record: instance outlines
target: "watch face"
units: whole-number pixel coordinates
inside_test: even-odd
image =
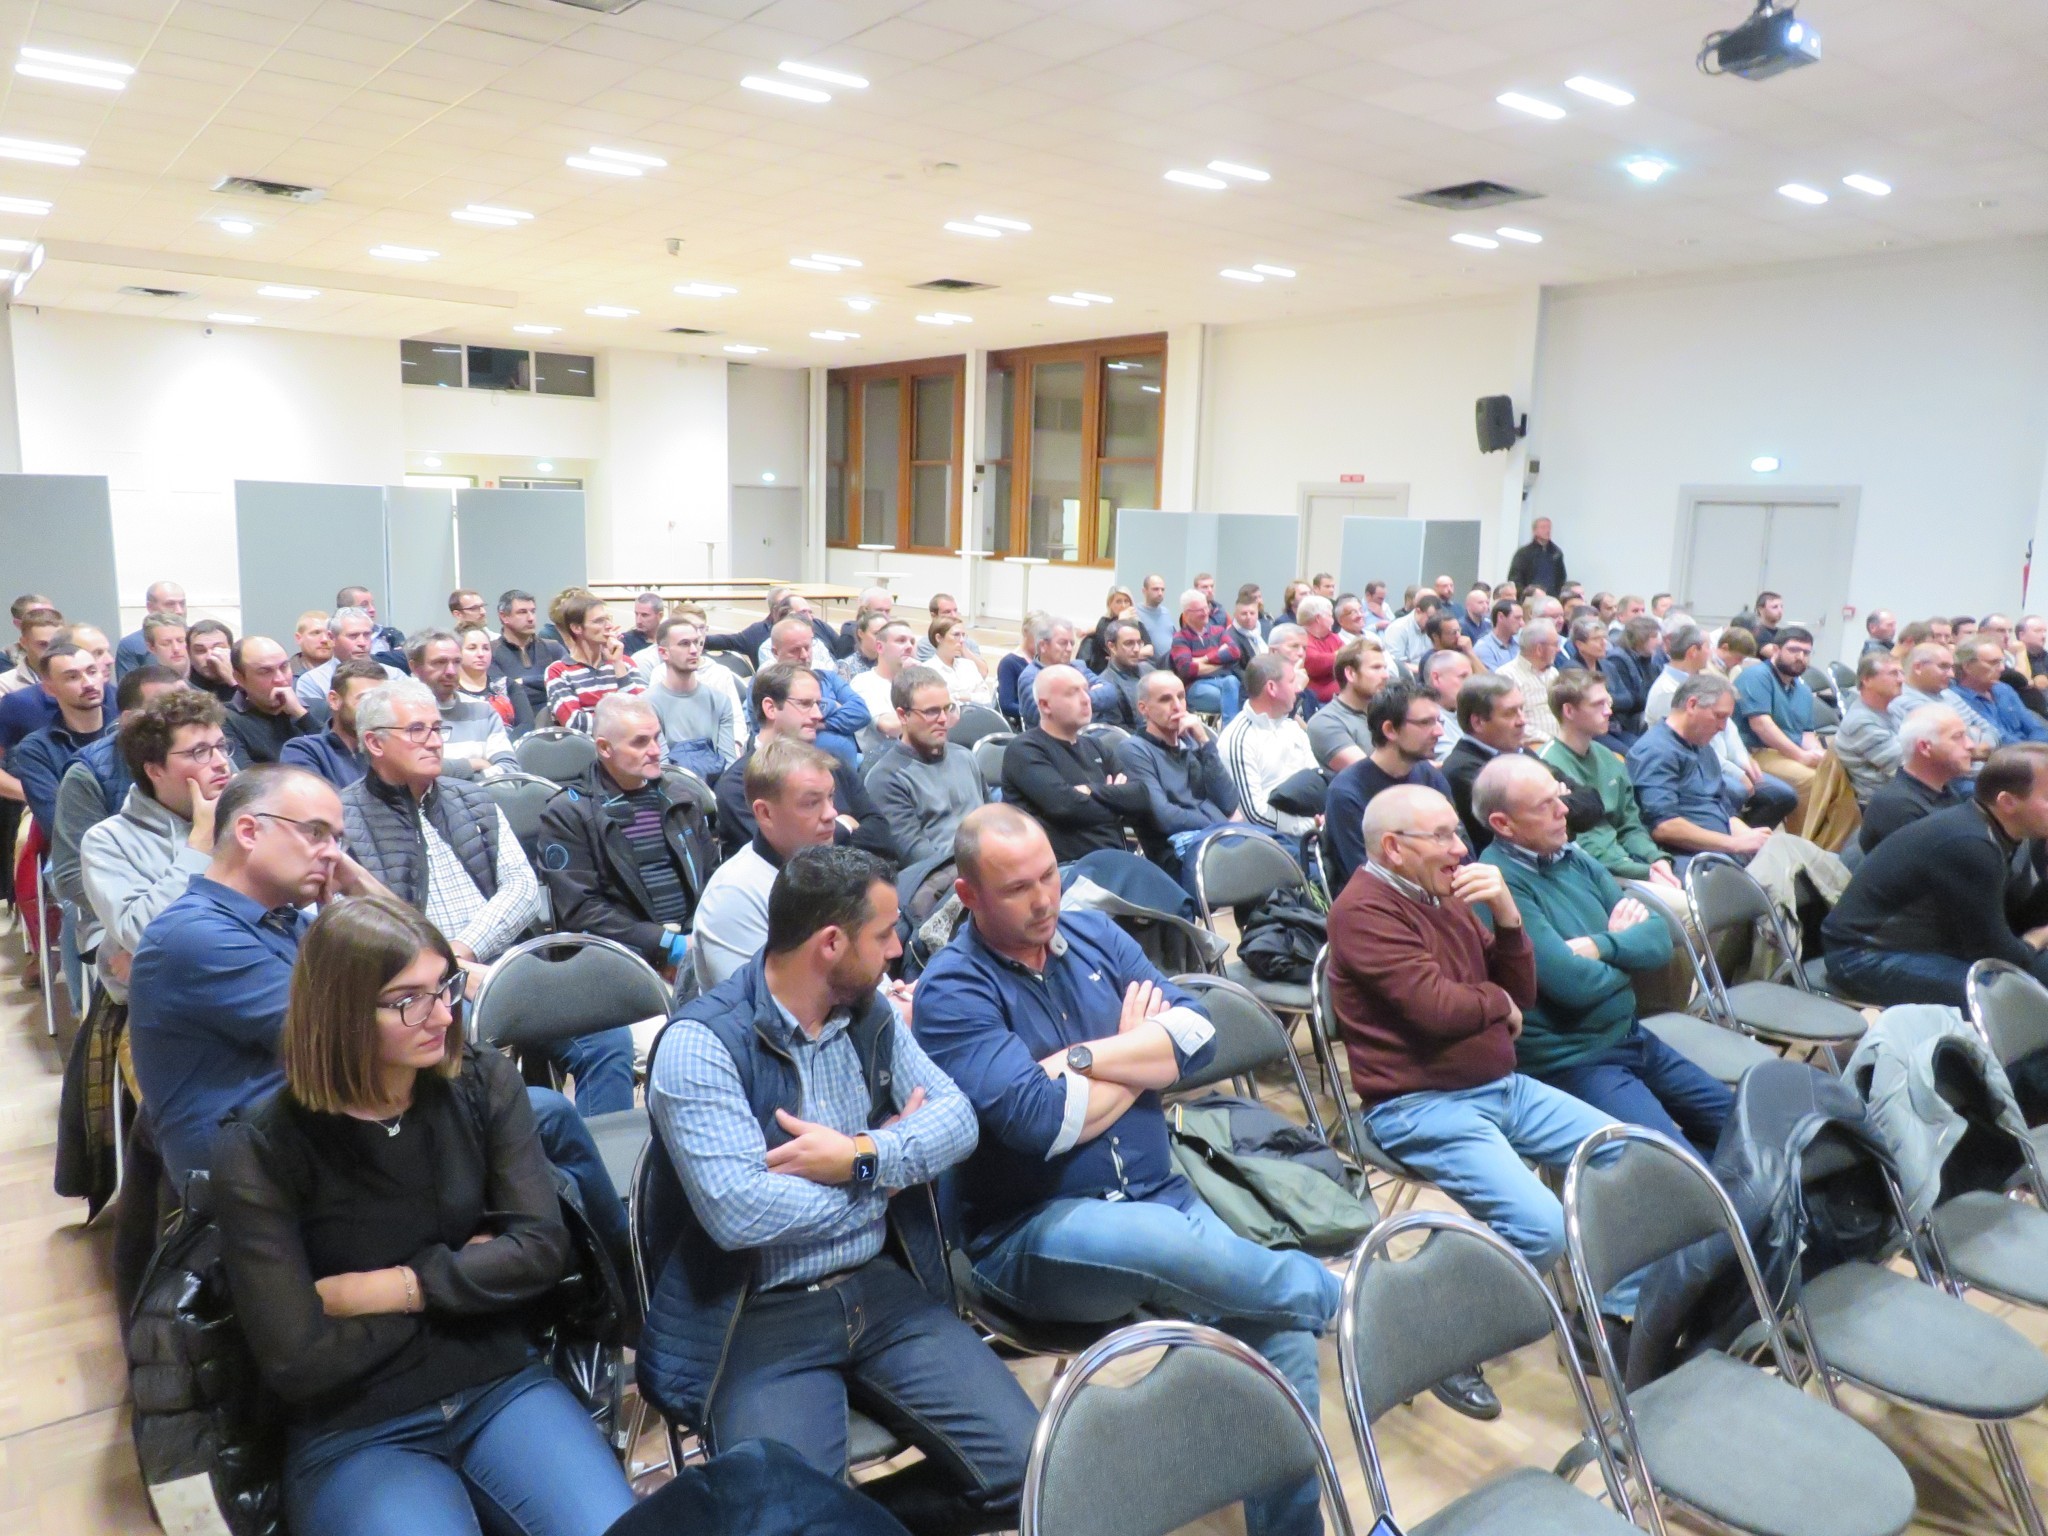
[[[1082,1074],[1092,1069],[1092,1052],[1087,1046],[1076,1046],[1071,1048],[1067,1055],[1067,1063],[1072,1070]]]
[[[870,1183],[876,1177],[878,1166],[878,1156],[873,1153],[858,1153],[855,1158],[852,1172],[855,1183]]]

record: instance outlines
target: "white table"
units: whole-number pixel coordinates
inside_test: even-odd
[[[1048,557],[1009,556],[1005,563],[1022,568],[1021,587],[1021,606],[1023,614],[1027,616],[1033,611],[1029,597],[1032,573],[1035,568],[1050,563]]]
[[[881,588],[886,591],[891,590],[890,583],[896,573],[880,569],[858,570],[852,573],[858,578],[870,578],[870,584]],[[890,544],[862,543],[855,546],[861,552],[876,555],[895,552],[896,546]],[[876,566],[881,563],[877,559]]]

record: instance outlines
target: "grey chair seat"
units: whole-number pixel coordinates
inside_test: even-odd
[[[2007,1323],[1941,1290],[1871,1263],[1839,1264],[1802,1287],[1801,1299],[1820,1354],[1835,1370],[1882,1393],[1932,1409],[1979,1419],[2004,1419],[2028,1413],[2048,1399],[2048,1358]]]
[[[1361,1112],[1352,1116],[1352,1140],[1358,1158],[1372,1168],[1397,1179],[1420,1183],[1429,1182],[1425,1176],[1408,1167],[1380,1146],[1373,1137],[1364,1116]]]
[[[1411,1536],[1641,1536],[1639,1529],[1606,1506],[1557,1476],[1536,1468],[1521,1468],[1468,1493],[1409,1530]]]
[[[2048,1212],[1984,1190],[1960,1195],[1937,1207],[1930,1220],[1955,1278],[1990,1293],[2029,1305],[2048,1308]]]
[[[1730,1007],[1736,1019],[1746,1027],[1766,1036],[1798,1042],[1859,1041],[1868,1027],[1859,1012],[1841,1003],[1808,994],[1793,986],[1769,982],[1743,982],[1727,989]]]
[[[1678,1013],[1660,1013],[1639,1020],[1645,1030],[1723,1084],[1733,1087],[1751,1066],[1778,1059],[1776,1053],[1749,1036],[1697,1016]]]
[[[1227,978],[1243,986],[1262,1002],[1279,1014],[1308,1014],[1312,1008],[1311,988],[1305,984],[1267,981],[1257,976],[1240,960],[1233,958],[1225,962],[1224,973]]]
[[[905,1444],[879,1423],[857,1410],[848,1409],[848,1466],[857,1468],[869,1463],[893,1458],[905,1449]]]
[[[651,1137],[651,1123],[645,1109],[637,1108],[585,1117],[585,1124],[614,1187],[622,1196],[632,1188],[634,1170],[641,1151]]]
[[[1824,956],[1817,956],[1806,961],[1802,968],[1809,984],[1816,994],[1850,1006],[1860,1006],[1863,1000],[1855,998],[1831,978],[1827,970]]]
[[[1777,1377],[1713,1351],[1629,1395],[1650,1474],[1664,1492],[1724,1523],[1761,1536],[1896,1536],[1914,1516],[1916,1494],[1905,1468],[1877,1438],[1855,1421]]]

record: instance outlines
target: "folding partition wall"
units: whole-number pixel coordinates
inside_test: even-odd
[[[1117,513],[1116,582],[1139,596],[1145,575],[1158,574],[1166,579],[1170,605],[1204,570],[1217,576],[1217,598],[1227,606],[1239,586],[1249,581],[1261,585],[1269,612],[1278,613],[1286,583],[1293,578],[1299,523],[1294,515],[1187,513],[1123,509]]]
[[[493,609],[499,593],[514,587],[535,593],[544,615],[549,599],[562,588],[587,582],[584,493],[578,490],[473,489],[456,491],[455,512],[459,527],[461,585],[480,591]],[[619,616],[623,626],[629,617]]]
[[[0,545],[15,576],[13,591],[32,589],[51,599],[66,616],[107,626],[111,638],[119,638],[119,609],[108,481],[102,476],[0,474]]]
[[[381,616],[389,605],[383,487],[236,481],[235,493],[242,633],[269,636],[289,648],[298,615],[309,609],[331,610],[339,586],[365,584],[377,594]]]
[[[384,534],[387,569],[386,585],[377,592],[381,619],[409,630],[448,623],[447,595],[458,585],[453,498],[447,489],[389,487],[384,489]]]
[[[1356,517],[1343,520],[1342,555],[1337,572],[1340,592],[1362,593],[1368,580],[1385,580],[1391,601],[1397,604],[1407,586],[1431,582],[1438,575],[1450,574],[1462,592],[1478,578],[1481,525],[1477,520],[1414,520],[1378,517]]]

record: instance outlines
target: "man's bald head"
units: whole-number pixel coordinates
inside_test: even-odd
[[[979,884],[983,877],[985,847],[995,843],[1027,845],[1033,842],[1048,842],[1042,825],[1013,806],[1001,803],[992,803],[980,807],[963,818],[956,832],[954,854],[960,877],[972,884]]]
[[[1368,802],[1363,817],[1364,842],[1369,855],[1377,856],[1383,839],[1389,836],[1414,831],[1439,807],[1449,804],[1439,791],[1425,785],[1396,785],[1383,790]]]

